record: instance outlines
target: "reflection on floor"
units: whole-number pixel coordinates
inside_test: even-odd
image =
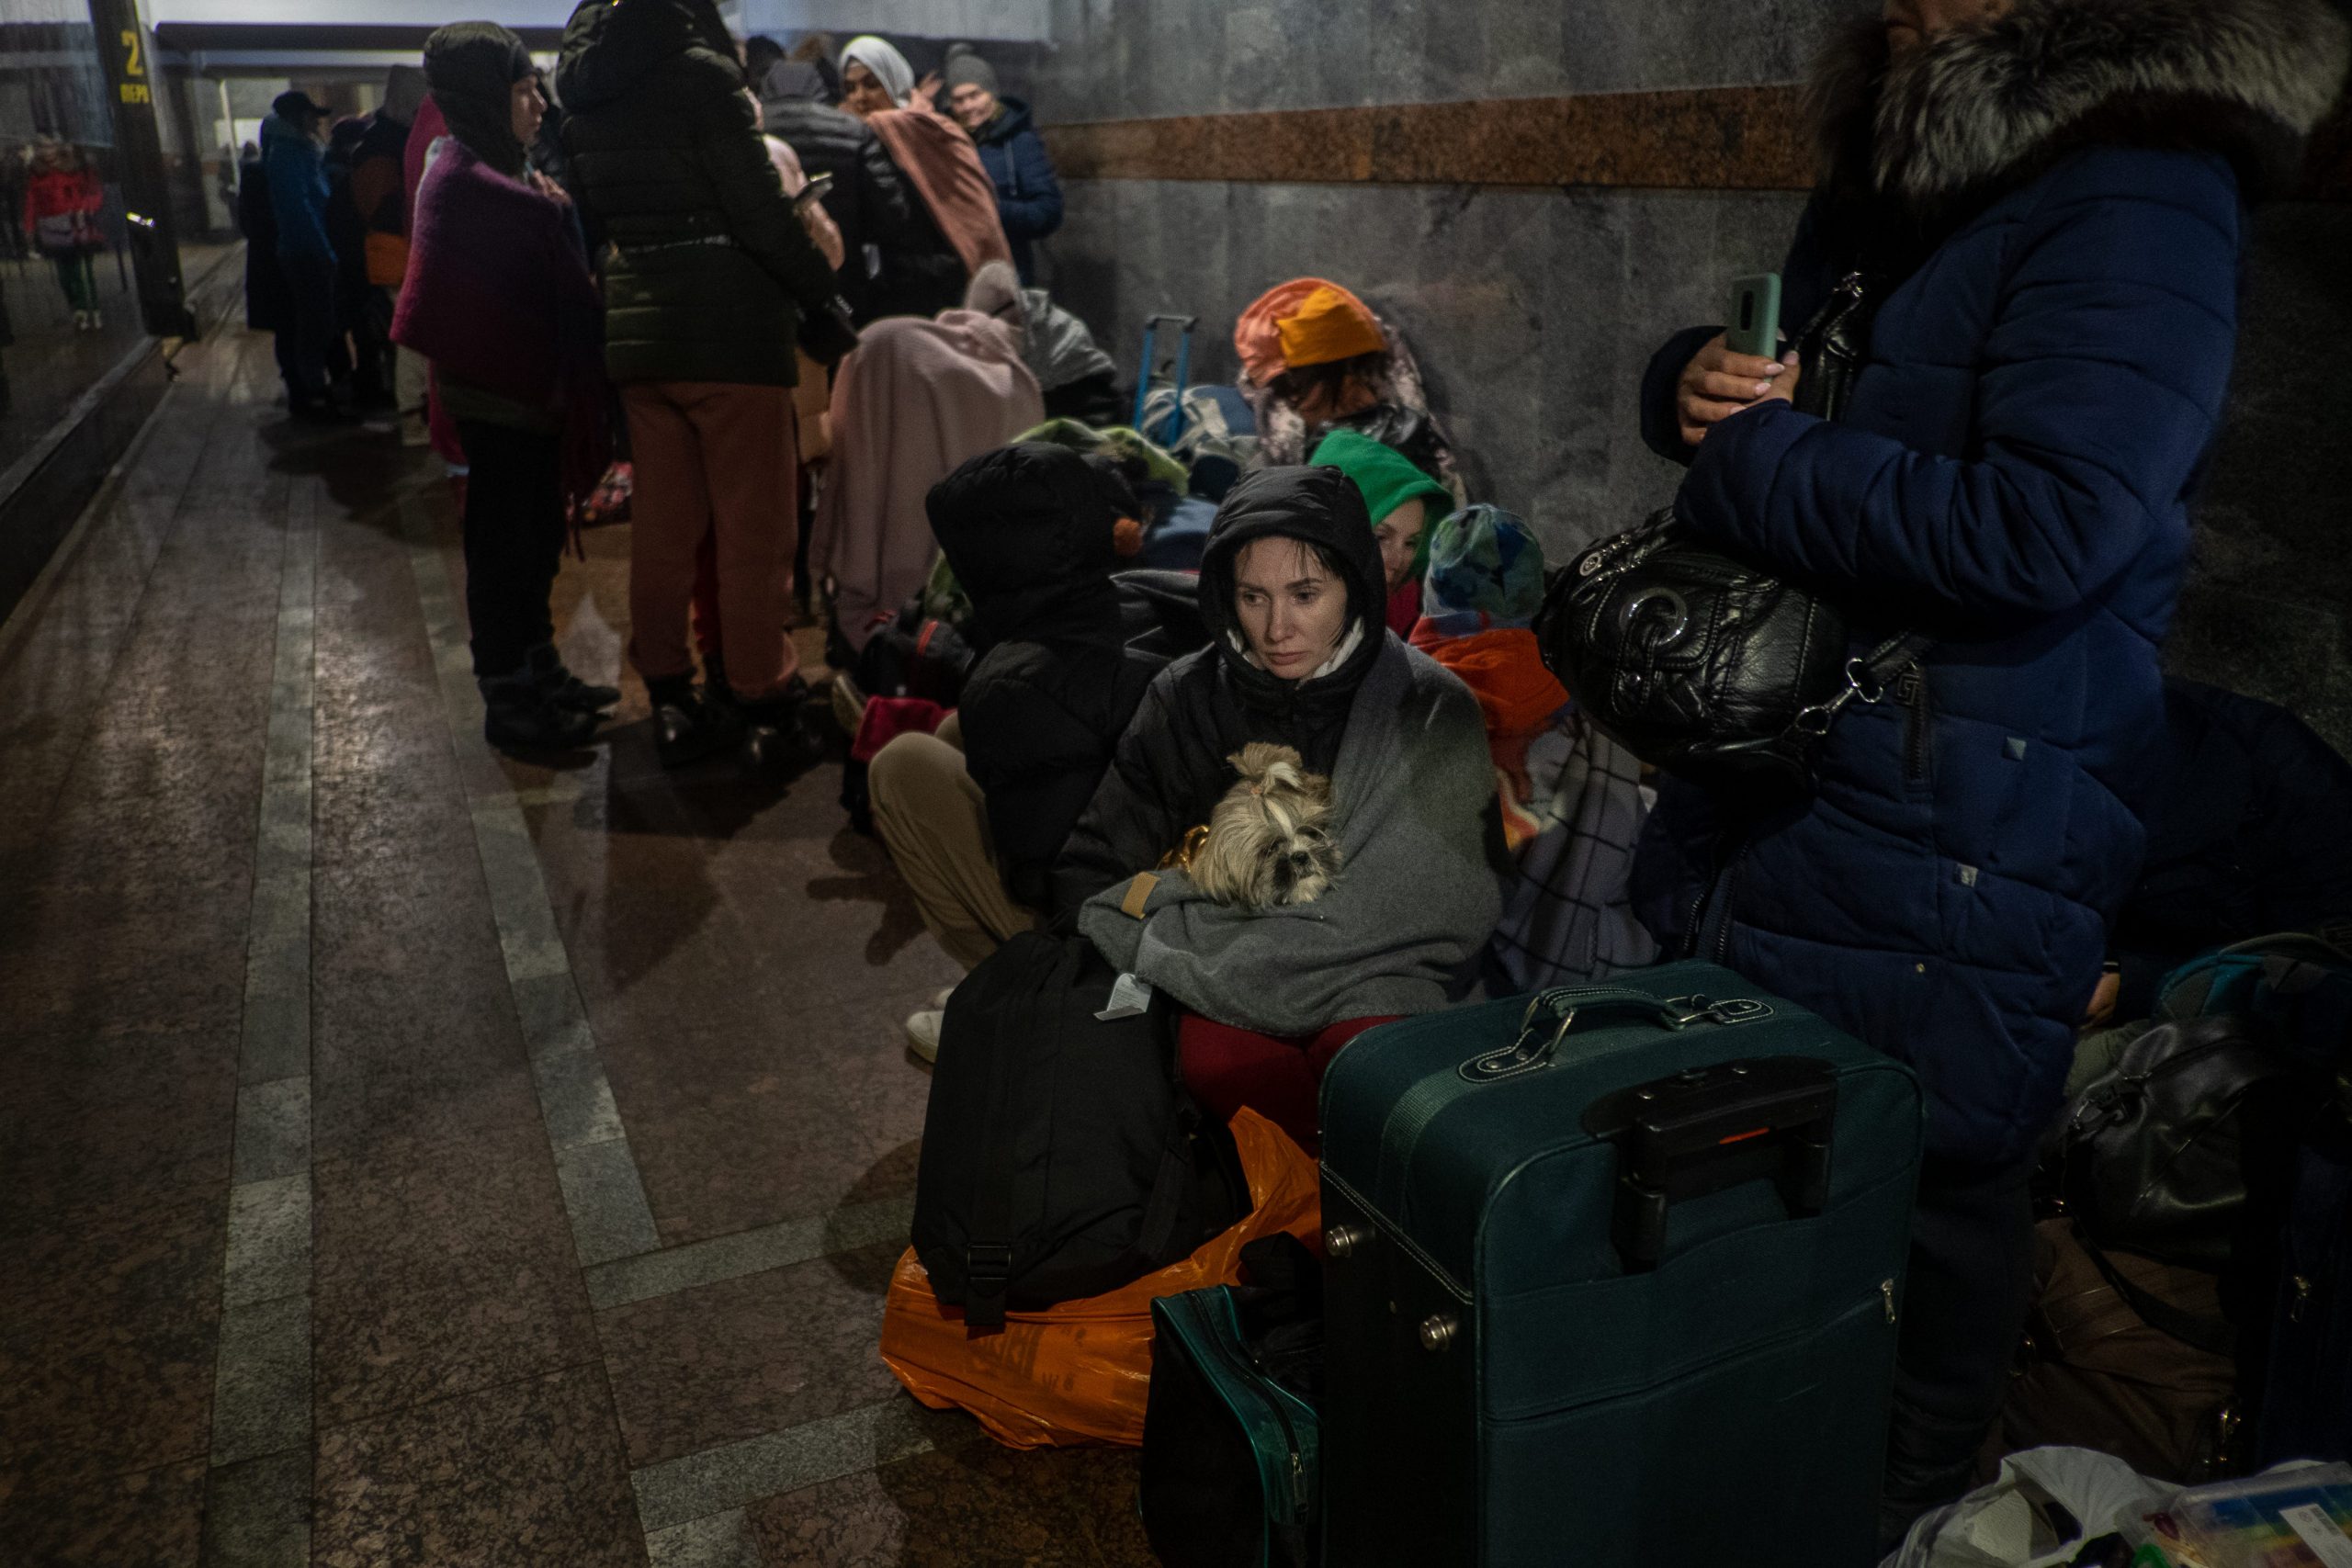
[[[46,592],[0,637],[0,1557],[40,1564],[943,1564],[1149,1562],[1133,1519],[1131,1453],[1000,1451],[962,1417],[920,1414],[875,1359],[882,1287],[908,1213],[927,1081],[898,1033],[901,1016],[952,976],[876,846],[846,830],[831,768],[759,795],[726,772],[671,776],[654,766],[639,686],[594,757],[572,768],[522,767],[483,750],[465,661],[453,515],[434,465],[364,431],[315,434],[283,423],[266,339],[234,335],[196,347],[120,487],[104,498]],[[558,587],[567,654],[599,680],[621,668],[627,531],[605,529]]]

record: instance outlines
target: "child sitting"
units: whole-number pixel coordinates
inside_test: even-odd
[[[1497,773],[1507,843],[1516,852],[1539,830],[1526,761],[1529,742],[1551,728],[1569,696],[1544,664],[1531,625],[1544,594],[1544,561],[1540,545],[1520,518],[1492,505],[1477,504],[1453,513],[1437,524],[1429,542],[1422,615],[1412,630],[1410,642],[1463,680],[1479,702]]]

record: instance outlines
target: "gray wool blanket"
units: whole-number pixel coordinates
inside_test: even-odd
[[[1500,914],[1500,887],[1487,851],[1495,805],[1494,774],[1479,708],[1465,686],[1427,656],[1392,638],[1355,694],[1333,770],[1333,796],[1342,862],[1330,888],[1314,903],[1250,912],[1210,901],[1180,872],[1159,873],[1138,918],[1125,909],[1133,884],[1122,883],[1087,901],[1080,927],[1113,965],[1145,979],[1182,1006],[1216,1021],[1276,1036],[1305,1036],[1349,1018],[1425,1013],[1446,1005],[1448,981],[1489,936]]]

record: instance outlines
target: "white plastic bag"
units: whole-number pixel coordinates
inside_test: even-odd
[[[2123,1522],[2162,1505],[2177,1488],[2143,1476],[2113,1456],[2081,1448],[2046,1447],[2008,1455],[1996,1480],[1956,1503],[1925,1514],[1882,1568],[2064,1568],[2087,1540],[2117,1530]]]

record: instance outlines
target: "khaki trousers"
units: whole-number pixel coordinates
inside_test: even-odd
[[[713,539],[724,662],[729,683],[737,694],[752,702],[773,694],[794,674],[797,660],[786,628],[797,528],[792,389],[778,386],[693,382],[637,382],[623,387],[635,468],[630,592],[632,663],[648,682],[694,673],[687,623],[699,549],[707,535]]]
[[[869,800],[876,829],[915,897],[925,925],[944,950],[969,972],[1014,934],[1037,928],[1040,917],[1007,894],[994,856],[982,792],[965,769],[958,719],[951,715],[936,735],[903,734],[890,740],[867,767]]]

